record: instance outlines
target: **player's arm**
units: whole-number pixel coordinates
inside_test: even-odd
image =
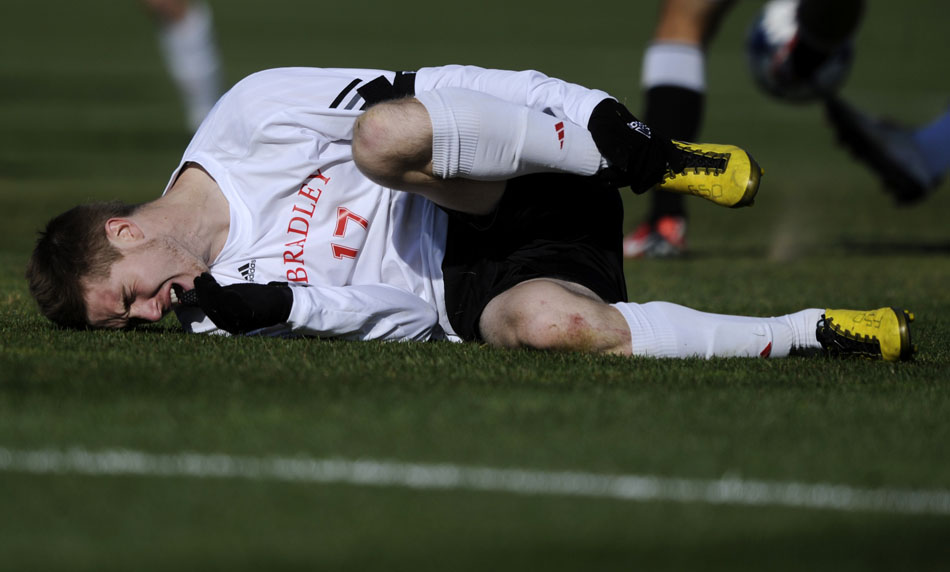
[[[293,287],[283,282],[273,282],[266,284],[242,283],[224,286],[217,283],[211,275],[206,273],[195,279],[196,304],[217,327],[232,334],[246,334],[274,328],[296,334],[362,340],[378,339],[396,341],[429,340],[438,329],[438,316],[435,309],[417,296],[394,287],[382,284],[334,287],[309,285]]]
[[[422,341],[432,339],[436,332],[441,332],[438,325],[438,313],[434,307],[417,296],[393,286],[382,284],[371,284],[336,287],[300,286],[292,288],[294,295],[294,304],[287,322],[293,331],[300,334],[359,340]]]

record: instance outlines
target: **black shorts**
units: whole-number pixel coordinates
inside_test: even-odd
[[[555,278],[584,285],[608,303],[627,301],[627,293],[622,264],[622,234],[623,206],[618,190],[605,187],[593,178],[559,174],[537,174],[511,180],[496,209],[488,215],[473,215],[447,210],[449,218],[445,256],[442,264],[446,306],[450,323],[457,334],[465,341],[480,341],[479,320],[486,305],[495,297],[519,283],[536,278]]]

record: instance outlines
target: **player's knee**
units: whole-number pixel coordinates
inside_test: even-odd
[[[382,183],[390,183],[404,178],[406,172],[420,169],[431,160],[431,126],[424,108],[413,98],[373,105],[355,121],[352,145],[352,151],[355,164],[366,177]]]
[[[583,310],[570,303],[576,298],[557,285],[543,281],[519,284],[502,295],[487,306],[481,325],[482,335],[491,344],[506,347],[524,347],[541,350],[587,350],[597,335],[589,317]]]
[[[386,125],[386,115],[382,105],[378,105],[369,109],[356,120],[353,133],[352,150],[354,161],[360,171],[371,178],[386,174],[388,160],[387,151],[391,143],[387,140],[390,136],[390,131]]]

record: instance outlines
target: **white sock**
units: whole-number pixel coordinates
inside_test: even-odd
[[[648,47],[644,55],[641,82],[644,89],[659,86],[673,86],[686,88],[701,93],[705,92],[705,56],[703,50],[698,46],[688,44],[660,42],[652,44]]]
[[[521,175],[543,172],[563,172],[591,176],[601,168],[602,158],[589,131],[585,128],[566,120],[480,92],[459,88],[441,88],[415,95],[427,109],[433,126],[433,168],[435,175],[441,178],[460,177],[479,180],[502,180]]]
[[[209,6],[202,1],[190,4],[184,17],[179,21],[164,25],[160,32],[162,52],[171,75],[184,98],[189,126],[195,130],[221,95],[220,84],[220,61],[213,35],[212,15]]]
[[[613,304],[624,317],[631,331],[633,355],[682,358],[689,357],[786,357],[792,349],[820,348],[815,334],[817,322],[825,310],[809,309],[779,317],[761,318],[715,314],[702,312],[667,302],[651,302],[646,304],[626,303]]]

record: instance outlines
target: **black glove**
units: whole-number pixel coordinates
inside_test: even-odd
[[[198,305],[216,325],[232,334],[240,334],[282,323],[287,321],[293,304],[293,294],[288,284],[283,282],[271,282],[265,285],[251,283],[222,286],[217,283],[210,273],[202,273],[194,282]]]
[[[598,174],[610,184],[617,187],[628,186],[637,194],[644,192],[661,181],[667,166],[667,161],[674,147],[668,139],[651,132],[648,126],[639,121],[625,106],[613,99],[604,99],[593,110],[588,124],[588,128],[598,149],[608,163],[608,167]]]

